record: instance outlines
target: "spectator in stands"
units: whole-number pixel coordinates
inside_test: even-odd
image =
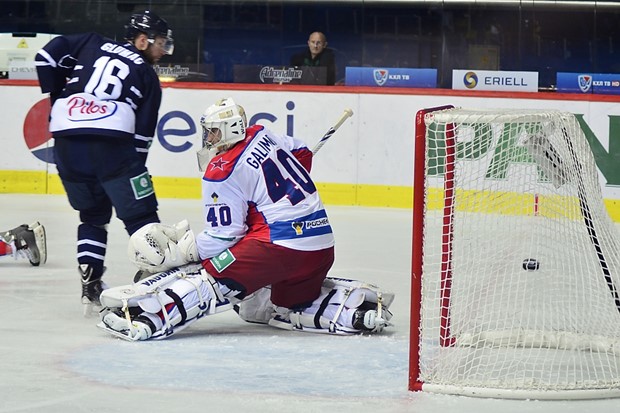
[[[305,51],[294,55],[291,59],[290,66],[319,66],[328,68],[327,69],[326,85],[335,85],[335,59],[333,51],[327,47],[328,43],[325,35],[321,32],[314,32],[310,34],[307,44],[308,44],[308,47]]]

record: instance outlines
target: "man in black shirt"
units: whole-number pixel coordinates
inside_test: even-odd
[[[325,35],[320,32],[314,32],[309,36],[308,43],[308,49],[301,53],[294,55],[291,59],[291,66],[321,66],[327,68],[326,85],[334,85],[335,81],[335,59],[333,51],[327,48],[327,41]]]

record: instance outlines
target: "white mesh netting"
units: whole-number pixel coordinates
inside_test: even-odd
[[[590,148],[576,118],[572,114],[550,111],[497,111],[491,112],[451,109],[426,114],[426,171],[425,204],[424,213],[422,291],[419,381],[458,392],[461,387],[488,389],[501,393],[540,397],[559,391],[576,392],[599,391],[606,396],[620,389],[620,302],[618,298],[620,246],[616,229],[605,208],[595,162]],[[524,269],[524,260],[536,260],[529,270]]]

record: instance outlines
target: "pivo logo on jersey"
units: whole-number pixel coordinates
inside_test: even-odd
[[[462,132],[468,134],[469,139],[465,142],[458,143],[455,154],[457,159],[470,160],[476,160],[485,157],[489,159],[484,178],[497,180],[506,179],[508,172],[508,168],[513,164],[537,164],[525,146],[517,145],[518,137],[524,133],[534,134],[541,128],[535,124],[526,129],[524,125],[505,124],[500,133],[494,133],[489,125],[479,125]],[[593,152],[598,168],[606,179],[606,184],[612,186],[620,185],[620,170],[617,166],[617,161],[620,157],[620,146],[611,139],[608,152],[604,147],[581,115],[577,113],[576,117],[586,137]],[[429,135],[428,148],[429,153],[436,153],[429,160],[428,170],[430,175],[439,176],[445,174],[445,165],[443,161],[447,152],[443,143],[445,131],[443,127],[433,123],[429,125],[428,130]],[[609,137],[620,135],[620,116],[609,116]],[[542,182],[549,182],[549,178],[539,168],[539,177]],[[488,152],[491,147],[495,148],[492,154]],[[492,140],[497,140],[497,144],[492,146]]]

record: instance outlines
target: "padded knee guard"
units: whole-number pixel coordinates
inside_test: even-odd
[[[185,328],[199,318],[229,310],[237,300],[234,297],[238,292],[221,285],[198,264],[192,264],[150,276],[134,284],[107,289],[102,293],[100,298],[103,309],[101,313],[101,321],[98,326],[114,335],[130,341],[165,338]]]

